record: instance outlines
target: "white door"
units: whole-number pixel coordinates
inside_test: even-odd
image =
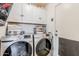
[[[22,10],[21,12],[22,8],[21,10],[22,3],[14,3],[12,6],[12,8],[8,17],[8,20],[6,21],[21,21],[21,16]]]
[[[44,8],[36,7],[34,7],[33,12],[33,18],[37,23],[44,24],[45,22],[45,21],[46,15],[45,17],[46,13],[46,12]]]
[[[33,15],[32,6],[27,4],[23,4],[23,16],[24,14],[22,21],[25,22],[29,23],[30,21],[30,23],[33,22],[34,22],[33,19]]]

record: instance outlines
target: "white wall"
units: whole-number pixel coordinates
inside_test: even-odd
[[[51,18],[55,19],[54,18],[54,12],[55,14],[54,10],[54,6],[55,8],[54,4],[50,3],[52,4],[48,4],[46,9],[48,10],[46,10],[47,16],[47,30],[48,32],[52,32],[53,34],[54,28],[54,22],[55,21],[51,22]]]
[[[47,15],[47,31],[50,32],[54,35],[53,38],[53,44],[52,48],[53,46],[53,50],[52,54],[55,56],[59,55],[58,54],[58,49],[59,45],[58,41],[59,43],[58,35],[56,38],[55,35],[55,6],[58,4],[48,4],[47,7],[47,11],[46,9]],[[53,18],[53,22],[51,22],[51,18]]]
[[[58,33],[59,31],[59,36],[65,38],[73,40],[79,41],[79,4],[75,3],[77,4],[62,4],[56,8],[56,15],[57,27]]]

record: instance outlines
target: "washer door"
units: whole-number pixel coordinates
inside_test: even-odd
[[[20,41],[16,42],[9,46],[4,53],[3,56],[31,56],[32,52],[32,46],[27,42],[23,41]]]
[[[37,44],[36,47],[36,54],[39,56],[47,56],[49,53],[51,49],[51,42],[46,38],[41,39]]]

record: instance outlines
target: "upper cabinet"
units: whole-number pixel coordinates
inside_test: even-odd
[[[46,23],[45,19],[46,21],[45,17],[46,19],[46,12],[45,8],[36,7],[35,5],[24,3],[22,4],[18,3],[18,5],[16,2],[14,5],[13,3],[12,9],[9,15],[8,20],[9,21],[18,21],[19,23],[19,21],[23,22],[34,23],[45,24]]]
[[[13,4],[12,8],[8,17],[7,21],[20,21],[21,19],[21,4],[20,3],[18,4],[14,3],[16,4]]]
[[[23,16],[23,21],[27,22],[31,22],[34,23],[32,22],[37,23],[46,23],[43,21],[47,19],[44,18],[46,17],[45,14],[46,16],[45,11],[46,13],[45,9],[36,7],[37,6],[25,4],[23,6],[23,12],[24,18]]]

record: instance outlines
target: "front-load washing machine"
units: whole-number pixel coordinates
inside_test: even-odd
[[[53,52],[53,51],[52,42],[51,44],[52,40],[52,36],[51,38],[49,34],[34,34],[34,53],[35,51],[34,55],[37,56],[52,56]]]
[[[21,35],[12,36],[8,36],[2,39],[1,42],[1,56],[32,56],[33,54],[33,46],[32,35],[30,34],[25,34],[27,35],[19,36]]]

